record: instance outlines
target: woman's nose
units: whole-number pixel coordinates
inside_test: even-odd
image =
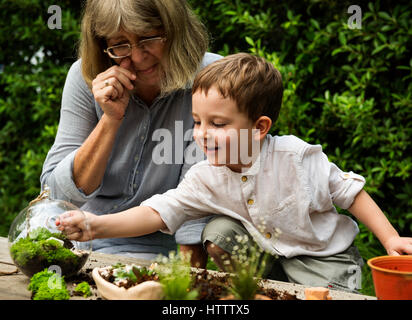
[[[144,49],[137,47],[139,46],[132,46],[131,50],[131,54],[130,57],[134,63],[138,63],[144,60],[147,54],[147,51],[143,50]]]

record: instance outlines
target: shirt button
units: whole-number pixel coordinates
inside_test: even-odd
[[[250,205],[253,205],[254,204],[254,200],[253,199],[250,199],[246,202]]]
[[[137,161],[138,161],[139,157],[137,156],[135,156],[134,160]]]
[[[265,235],[266,238],[269,239],[272,237],[271,233],[269,232],[268,231]]]
[[[248,180],[246,176],[242,176],[241,179],[244,183],[245,182]]]

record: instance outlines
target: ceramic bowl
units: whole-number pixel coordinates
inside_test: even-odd
[[[158,282],[154,281],[146,281],[134,286],[127,289],[118,286],[106,280],[101,276],[99,272],[102,268],[95,267],[92,272],[92,276],[96,284],[98,290],[102,297],[108,300],[160,300],[164,297],[162,285]]]

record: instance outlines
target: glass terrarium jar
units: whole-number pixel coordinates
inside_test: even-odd
[[[68,239],[64,233],[57,229],[56,224],[56,218],[66,211],[81,211],[87,225],[86,215],[76,206],[66,201],[49,199],[49,190],[45,189],[36,199],[30,202],[29,206],[23,209],[14,220],[10,228],[8,237],[9,251],[13,261],[20,271],[29,277],[47,268],[62,275],[69,276],[76,274],[85,264],[92,250],[91,241],[80,242]],[[85,230],[82,232],[90,232],[90,230]]]

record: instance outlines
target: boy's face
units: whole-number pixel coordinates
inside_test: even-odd
[[[243,167],[249,167],[256,152],[260,152],[260,140],[256,141],[252,136],[254,125],[253,121],[249,119],[247,115],[239,111],[236,102],[228,98],[223,98],[213,86],[208,91],[207,97],[204,92],[199,90],[194,93],[192,99],[192,110],[194,122],[194,130],[193,135],[196,142],[206,155],[209,162],[213,165],[218,166],[225,165],[234,171],[241,172]]]

